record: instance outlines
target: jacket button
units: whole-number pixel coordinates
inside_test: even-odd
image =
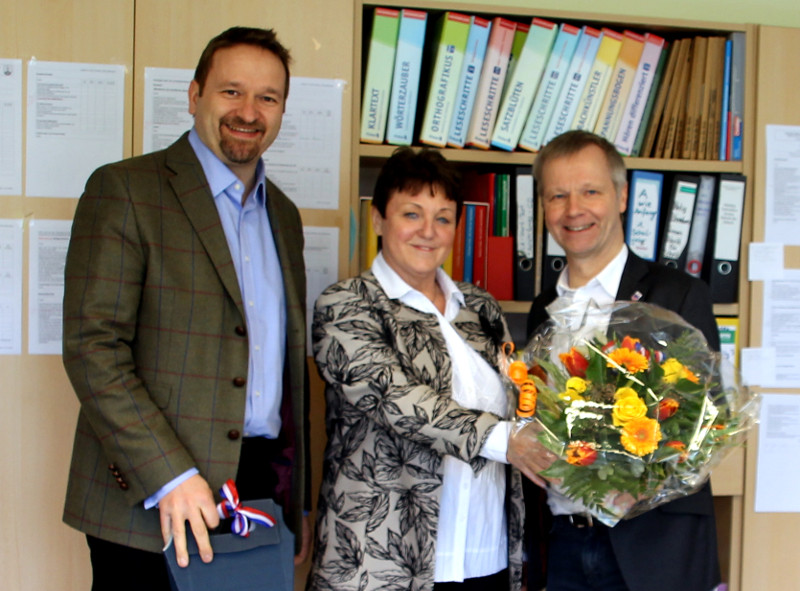
[[[246,383],[246,382],[245,378],[241,377],[235,377],[232,382],[235,387],[239,388],[243,387]]]
[[[234,441],[239,439],[240,437],[240,433],[239,431],[235,429],[231,429],[227,434],[227,436],[229,439]]]
[[[125,482],[118,483],[121,490],[128,490],[129,487],[127,483]]]
[[[247,331],[245,326],[241,325],[239,325],[235,327],[235,332],[237,335],[242,336],[242,337],[247,335]]]

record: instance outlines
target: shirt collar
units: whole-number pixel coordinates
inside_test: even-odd
[[[427,299],[422,293],[408,285],[389,265],[380,251],[371,265],[371,271],[378,281],[381,287],[390,299],[396,299],[407,303],[407,295],[418,294]],[[465,300],[462,292],[452,280],[441,268],[436,268],[436,280],[445,297],[449,309],[451,300],[460,306],[465,306]]]
[[[585,293],[596,294],[600,293],[604,299],[615,301],[628,255],[628,246],[624,243],[618,254],[591,280],[585,285],[578,288],[569,287],[569,266],[560,274],[556,287],[559,296],[573,297]]]
[[[242,183],[238,178],[199,137],[194,126],[189,133],[188,139],[203,169],[213,197],[216,199],[237,183]],[[257,183],[254,189],[256,197],[259,203],[264,203],[266,198],[265,176],[264,161],[259,157],[256,170]]]

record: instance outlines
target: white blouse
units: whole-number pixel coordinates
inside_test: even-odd
[[[451,456],[443,457],[443,481],[440,500],[434,580],[438,582],[460,582],[466,579],[490,575],[505,569],[508,563],[507,530],[505,511],[505,461],[511,422],[501,421],[490,433],[481,451],[481,455],[492,460],[476,475],[469,464]],[[379,253],[372,265],[371,270],[387,295],[414,309],[436,316],[444,337],[452,367],[452,398],[466,408],[481,410],[505,417],[508,409],[507,397],[499,375],[482,357],[463,340],[450,323],[464,304],[464,295],[442,269],[437,269],[437,281],[445,296],[446,307],[443,315],[428,298],[404,282]]]

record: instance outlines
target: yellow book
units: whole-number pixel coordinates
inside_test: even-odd
[[[738,369],[739,365],[739,319],[735,317],[716,317],[720,339],[720,350],[724,358],[728,359],[732,363],[734,367]]]
[[[595,126],[594,132],[614,143],[622,119],[623,111],[632,87],[634,78],[644,47],[645,40],[643,35],[626,30],[623,34],[622,44],[600,111],[600,115]]]
[[[361,197],[359,211],[359,264],[362,271],[369,269],[378,251],[378,238],[372,223],[371,211],[372,197]]]
[[[620,33],[603,27],[601,41],[591,70],[588,76],[570,129],[593,130],[599,114],[602,101],[608,87],[612,72],[620,52],[623,37]]]

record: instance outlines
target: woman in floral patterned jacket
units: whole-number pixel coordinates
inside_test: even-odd
[[[307,588],[311,590],[422,590],[519,589],[521,584],[521,543],[523,512],[520,471],[508,465],[510,425],[510,404],[497,370],[500,346],[511,338],[499,305],[488,293],[468,283],[454,283],[440,268],[452,249],[460,204],[457,174],[437,151],[398,148],[379,174],[373,198],[372,221],[383,247],[368,272],[330,286],[317,300],[313,326],[314,356],[326,386],[328,443],[319,502],[313,564]]]

